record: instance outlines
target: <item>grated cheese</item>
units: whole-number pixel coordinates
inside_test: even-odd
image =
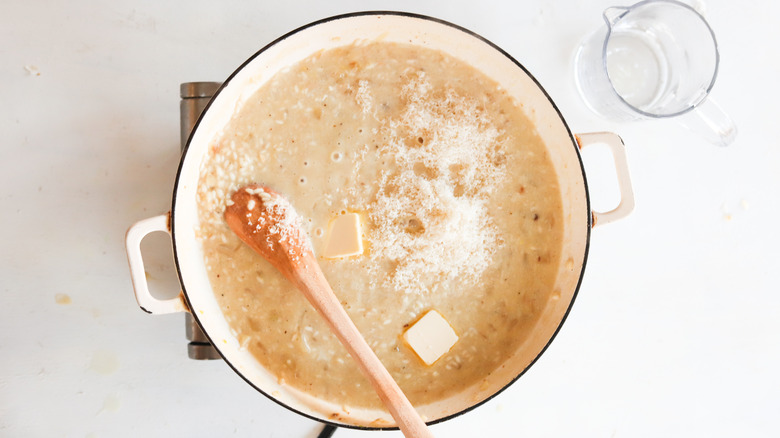
[[[507,172],[498,152],[501,134],[492,124],[477,103],[449,89],[442,97],[431,93],[433,88],[423,72],[419,72],[402,90],[402,97],[408,103],[399,120],[391,120],[383,125],[382,132],[389,140],[378,152],[397,164],[397,171],[382,173],[376,200],[368,209],[374,228],[368,237],[372,248],[371,255],[376,267],[385,259],[398,263],[395,269],[385,281],[395,289],[407,293],[423,293],[434,288],[440,279],[457,277],[465,284],[473,283],[488,266],[499,244],[498,231],[488,214],[487,197],[504,178]]]
[[[245,189],[248,194],[258,196],[261,201],[261,212],[254,220],[251,211],[255,209],[256,203],[255,199],[250,199],[247,204],[249,221],[248,225],[255,227],[255,232],[265,229],[268,236],[266,240],[270,250],[274,250],[274,244],[270,241],[271,236],[275,236],[276,240],[281,243],[287,243],[288,254],[296,261],[301,255],[303,251],[309,248],[309,240],[303,229],[303,223],[288,200],[280,196],[272,196],[261,188],[253,189]],[[273,218],[272,224],[268,226],[268,217]]]

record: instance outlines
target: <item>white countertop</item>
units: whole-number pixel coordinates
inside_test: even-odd
[[[775,417],[780,408],[780,301],[779,286],[780,148],[777,143],[780,62],[773,42],[780,41],[780,2],[698,1],[719,38],[722,62],[713,97],[735,120],[741,132],[730,148],[713,147],[673,122],[612,123],[589,113],[574,89],[571,61],[577,42],[601,24],[600,11],[611,4],[608,0],[496,2],[351,1],[309,2],[144,2],[16,2],[6,4],[0,17],[0,249],[0,437],[137,437],[206,436],[315,437],[322,426],[283,408],[259,394],[221,362],[188,360],[181,315],[152,316],[140,311],[134,300],[123,244],[125,230],[135,221],[168,211],[179,151],[179,82],[223,80],[251,54],[280,35],[316,19],[355,10],[396,9],[432,15],[471,29],[496,43],[525,65],[546,88],[575,132],[610,130],[625,139],[636,199],[636,210],[626,219],[594,229],[585,277],[571,314],[552,345],[531,370],[502,394],[470,413],[431,428],[438,437],[509,436],[536,437],[759,437],[780,435]],[[597,164],[588,175],[597,208],[611,186]],[[338,431],[335,437],[400,436],[399,432]]]

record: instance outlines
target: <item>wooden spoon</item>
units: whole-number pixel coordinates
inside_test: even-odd
[[[225,213],[226,222],[239,238],[265,258],[296,286],[325,319],[334,333],[370,380],[380,398],[406,437],[433,437],[429,429],[383,365],[368,345],[345,311],[326,280],[313,253],[308,237],[302,229],[300,220],[289,202],[276,192],[264,186],[253,184],[239,189],[233,194]]]

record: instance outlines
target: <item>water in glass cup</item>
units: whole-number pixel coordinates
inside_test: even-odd
[[[736,136],[736,128],[728,116],[707,98],[718,72],[719,55],[714,34],[705,19],[689,6],[674,0],[646,0],[629,7],[611,7],[603,12],[606,25],[589,36],[578,48],[575,61],[577,87],[585,102],[593,111],[605,117],[620,121],[654,118],[676,117],[684,125],[700,133],[713,143],[728,145]]]
[[[629,104],[637,108],[647,111],[658,105],[664,95],[670,94],[668,65],[660,49],[652,37],[648,36],[644,31],[625,29],[619,34],[615,34],[610,39],[606,49],[606,67],[608,75],[616,92]]]

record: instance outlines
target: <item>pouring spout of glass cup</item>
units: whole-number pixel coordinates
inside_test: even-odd
[[[602,15],[607,24],[610,29],[620,17],[624,14],[629,11],[630,7],[614,6],[613,7],[609,7],[604,10]]]
[[[585,39],[575,54],[575,79],[578,90],[589,109],[604,117],[618,121],[671,118],[713,144],[724,146],[731,144],[736,137],[737,129],[733,121],[709,96],[718,73],[719,55],[714,33],[704,18],[691,7],[674,0],[646,0],[629,7],[609,7],[602,13],[606,24]]]

